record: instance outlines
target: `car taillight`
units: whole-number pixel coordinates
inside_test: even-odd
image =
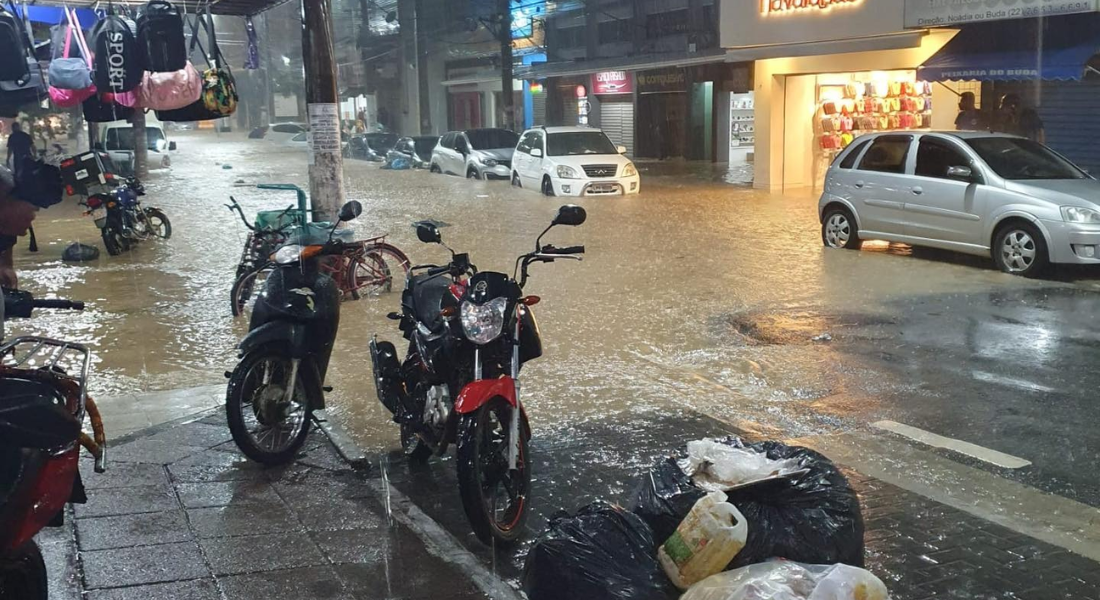
[[[37,474],[33,475],[35,481],[27,490],[24,503],[25,513],[21,515],[12,515],[11,522],[17,524],[14,530],[14,535],[5,550],[14,550],[30,540],[52,520],[71,498],[73,484],[78,469],[79,445],[60,455],[47,459]]]

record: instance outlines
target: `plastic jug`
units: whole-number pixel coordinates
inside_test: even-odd
[[[735,506],[727,502],[727,494],[715,490],[699,500],[678,527],[676,532],[660,547],[658,554],[659,561],[666,573],[678,588],[685,590],[695,583],[724,570],[746,543],[748,528],[747,521]]]

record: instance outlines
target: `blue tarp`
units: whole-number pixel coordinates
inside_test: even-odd
[[[1084,75],[1088,61],[1100,51],[1100,14],[1083,14],[1043,19],[1027,19],[965,25],[957,35],[918,69],[918,79],[929,81],[966,80],[995,81],[1044,80],[1080,80]]]
[[[44,23],[54,25],[63,22],[64,18],[63,7],[47,6],[30,6],[26,8],[28,18],[34,22]],[[78,18],[83,28],[90,28],[97,20],[96,14],[91,9],[76,9]],[[17,11],[22,12],[22,7],[16,6]]]

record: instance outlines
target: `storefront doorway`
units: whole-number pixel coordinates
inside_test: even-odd
[[[664,159],[684,156],[684,136],[687,105],[687,94],[682,92],[663,92],[640,94],[638,100],[637,133],[637,157]]]
[[[459,92],[450,94],[450,102],[451,108],[449,116],[449,129],[453,131],[479,128],[483,126],[481,105],[482,101],[481,92]]]

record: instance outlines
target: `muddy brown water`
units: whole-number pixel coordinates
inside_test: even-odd
[[[1002,275],[979,262],[910,258],[908,248],[871,243],[863,252],[825,251],[820,243],[815,197],[807,193],[776,194],[673,176],[647,177],[643,168],[643,193],[636,197],[578,199],[590,216],[582,228],[554,230],[545,240],[558,245],[586,244],[585,262],[535,266],[526,292],[543,297],[536,311],[545,341],[545,356],[525,369],[524,392],[535,428],[554,431],[643,402],[688,404],[730,420],[769,420],[795,435],[818,424],[799,422],[781,409],[787,403],[825,397],[842,388],[872,391],[897,382],[879,380],[830,351],[827,344],[795,343],[829,331],[830,319],[808,320],[797,315],[875,313],[892,299],[920,294],[1026,287],[1035,283]],[[72,201],[41,213],[37,225],[41,252],[29,255],[22,244],[16,260],[24,288],[41,295],[87,300],[89,308],[82,314],[45,313],[12,329],[85,342],[95,349],[91,390],[100,397],[218,383],[235,362],[234,345],[246,331],[246,323],[232,318],[227,297],[246,232],[238,218],[222,205],[233,194],[249,214],[292,204],[294,194],[253,189],[250,185],[267,182],[308,183],[305,150],[208,132],[176,135],[180,147],[171,169],[155,171],[148,179],[145,204],[162,208],[171,217],[174,234],[169,241],[146,242],[127,254],[78,265],[60,261],[65,244],[75,240],[103,247],[96,228]],[[471,181],[417,171],[382,171],[374,164],[352,161],[345,166],[347,197],[362,202],[365,210],[353,227],[362,237],[385,233],[417,262],[445,261],[446,251],[417,243],[411,222],[429,217],[451,224],[442,230],[445,241],[459,252],[468,252],[480,269],[511,271],[516,256],[528,250],[563,201],[508,187],[508,183]],[[393,446],[397,435],[374,396],[367,345],[372,333],[400,343],[400,336],[385,314],[398,308],[398,293],[344,304],[341,329],[330,373],[330,412],[369,450]],[[776,336],[773,344],[731,343],[730,330]]]

